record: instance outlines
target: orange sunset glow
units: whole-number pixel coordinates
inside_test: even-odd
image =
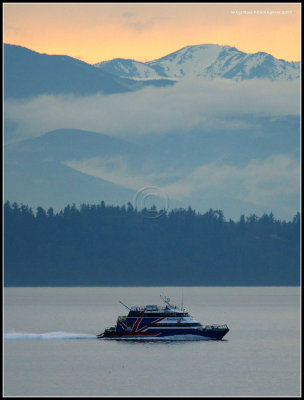
[[[288,61],[300,61],[301,13],[301,3],[123,3],[4,3],[3,34],[5,43],[20,45],[41,53],[68,55],[92,64],[117,57],[134,59],[138,61],[147,61],[159,58],[188,45],[210,43],[234,46],[241,51],[252,53],[263,51]]]

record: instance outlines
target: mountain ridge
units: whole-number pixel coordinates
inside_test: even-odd
[[[221,159],[221,164],[215,163],[216,170],[220,171],[220,164],[231,165],[237,170],[247,169],[252,159],[263,165],[268,160],[276,162],[270,155],[277,154],[285,154],[284,160],[299,160],[298,146],[299,118],[290,116],[274,120],[270,117],[246,119],[247,123],[253,126],[249,136],[245,134],[246,130],[232,131],[219,130],[210,132],[199,129],[189,132],[185,136],[182,132],[173,133],[162,136],[151,135],[125,139],[112,137],[104,133],[71,129],[59,129],[47,132],[41,136],[5,145],[4,182],[5,200],[25,202],[32,206],[40,205],[46,207],[51,205],[58,210],[68,203],[95,202],[102,199],[111,205],[132,202],[137,191],[144,187],[156,186],[166,191],[170,186],[186,184],[192,186],[192,177],[204,167],[208,169],[213,161]],[[220,197],[211,191],[206,197],[206,190],[197,188],[183,199],[168,192],[170,207],[186,207],[190,205],[199,211],[203,211],[212,205],[223,209],[232,218],[237,218],[233,215],[253,209],[245,198],[237,199],[227,186],[226,193],[222,192]],[[265,210],[264,204],[255,204],[254,212],[261,215]],[[279,209],[273,203],[272,211],[279,215]]]
[[[176,51],[158,59],[146,62],[140,62],[135,60],[119,58],[94,64],[95,67],[104,71],[120,77],[143,80],[146,79],[155,79],[165,78],[178,80],[186,76],[203,77],[211,79],[218,78],[232,79],[238,81],[246,79],[263,78],[274,80],[282,79],[287,80],[291,80],[298,79],[300,75],[300,62],[291,62],[276,58],[266,52],[248,53],[243,52],[232,46],[227,45],[223,46],[215,44],[203,44],[186,46]]]
[[[29,98],[45,94],[50,95],[66,95],[71,94],[79,96],[83,96],[101,93],[105,95],[130,92],[140,89],[145,83],[137,82],[131,79],[121,78],[105,71],[100,70],[92,65],[78,59],[64,55],[51,55],[37,52],[22,46],[14,45],[5,43],[3,48],[4,62],[4,99]],[[157,79],[147,84],[156,86],[169,85],[173,83],[167,79]]]

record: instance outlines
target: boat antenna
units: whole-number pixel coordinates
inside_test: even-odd
[[[132,310],[122,302],[120,300],[119,303],[120,303],[126,308],[129,310]]]
[[[165,296],[160,295],[160,296],[165,303],[171,308],[173,307],[170,303],[170,298],[169,298]]]
[[[183,310],[183,287],[182,290],[182,299],[181,310]]]

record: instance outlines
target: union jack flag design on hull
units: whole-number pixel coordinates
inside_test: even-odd
[[[143,319],[143,317],[138,317],[134,322],[133,327],[132,325],[131,331],[128,330],[128,326],[123,322],[120,320],[117,321],[119,325],[123,328],[123,334],[126,336],[157,336],[161,333],[153,332],[147,332],[147,329],[157,323],[166,318],[162,317],[157,319],[153,321],[148,324],[145,323],[145,325],[139,328],[140,325]],[[120,329],[118,332],[121,333]]]

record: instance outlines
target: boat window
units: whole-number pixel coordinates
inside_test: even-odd
[[[158,311],[158,306],[156,305],[147,305],[145,308],[146,311]]]

